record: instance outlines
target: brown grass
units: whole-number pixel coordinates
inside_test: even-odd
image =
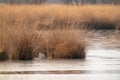
[[[33,58],[34,57],[38,55],[39,49],[38,49],[39,47],[40,35],[38,35],[35,31],[25,28],[21,28],[17,27],[17,28],[12,27],[10,28],[0,28],[0,34],[1,32],[0,37],[0,60],[32,60]],[[37,44],[39,45],[36,45]]]
[[[112,29],[116,27],[120,22],[120,7],[118,4],[117,6],[113,5],[86,5],[82,6],[62,5],[2,5],[4,6],[0,6],[0,25],[3,26],[5,25],[10,26],[16,26],[18,25],[40,29],[47,28],[55,28],[61,27],[63,28],[71,26],[71,25],[81,27],[81,25],[83,26],[87,26],[87,28],[98,29]]]
[[[43,50],[46,50],[42,52],[44,53],[48,53],[46,55],[47,57],[51,56],[49,57],[60,58],[85,58],[86,53],[85,52],[85,46],[86,48],[85,43],[85,35],[84,31],[80,30],[71,29],[68,29],[64,30],[52,30],[51,32],[51,30],[44,33],[42,37],[44,45]],[[81,35],[82,34],[84,35]]]
[[[47,30],[41,30],[37,31],[33,29],[24,28],[18,27],[11,27],[5,28],[7,27],[4,27],[0,28],[0,60],[31,60],[35,57],[38,57],[40,52],[46,56],[46,58],[80,58],[85,58],[85,42],[83,33],[84,34],[85,34],[84,31],[80,30],[72,29],[65,29]]]
[[[0,60],[31,60],[35,57],[39,57],[39,53],[45,54],[46,58],[85,58],[86,55],[85,50],[86,48],[85,31],[80,28],[84,27],[98,29],[108,29],[117,27],[118,28],[120,21],[120,6],[110,5],[91,5],[79,6],[75,6],[67,5],[69,6],[63,5],[4,5],[0,6]]]
[[[0,6],[0,60],[31,60],[35,57],[38,57],[40,52],[41,53],[43,54],[47,57],[60,58],[85,58],[86,53],[85,52],[85,47],[86,49],[85,42],[85,32],[80,27],[84,27],[96,29],[108,29],[119,28],[120,20],[120,7],[118,4],[117,6],[113,5],[91,5],[79,6],[75,6],[67,5],[69,6],[63,5],[2,5],[4,6]]]

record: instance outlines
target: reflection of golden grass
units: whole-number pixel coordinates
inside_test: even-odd
[[[54,27],[66,27],[71,25],[78,26],[85,25],[96,28],[96,27],[101,28],[99,27],[104,28],[115,27],[119,22],[120,24],[120,6],[110,5],[93,5],[77,6],[55,5],[21,5],[5,5],[1,7],[0,8],[0,25],[3,26],[5,25],[10,26],[14,26],[19,25],[29,27],[41,28],[45,27],[50,28],[51,26]]]

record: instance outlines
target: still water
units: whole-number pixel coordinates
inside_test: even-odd
[[[75,59],[56,59],[48,60],[44,59],[36,58],[32,61],[15,61],[7,62],[9,61],[1,62],[0,63],[0,80],[62,80],[60,79],[67,80],[120,80],[120,32],[118,31],[102,31],[98,30],[100,31],[92,31],[88,32],[89,36],[87,38],[88,42],[87,47],[86,53],[87,51],[87,55],[85,60]]]

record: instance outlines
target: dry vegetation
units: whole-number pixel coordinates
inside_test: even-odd
[[[39,52],[37,52],[39,47],[40,35],[38,35],[35,31],[23,28],[18,28],[20,27],[15,28],[13,27],[9,28],[5,27],[4,28],[0,28],[0,60],[29,60],[33,59],[33,57],[37,56],[37,53]]]
[[[51,56],[57,58],[85,58],[86,53],[85,52],[85,46],[86,48],[85,41],[85,31],[80,30],[70,29],[61,30],[57,29],[59,30],[52,30],[44,32],[45,33],[41,36],[42,38],[43,44],[42,48],[44,48],[41,50],[46,50],[41,53],[45,53],[43,52],[48,53],[47,56]],[[45,52],[46,51],[48,52]]]
[[[85,44],[83,35],[80,34],[84,34],[84,31],[80,30],[72,29],[67,29],[61,30],[63,29],[51,30],[40,30],[38,31],[33,29],[14,27],[9,28],[5,27],[6,28],[0,28],[0,60],[31,60],[35,57],[38,57],[39,55],[39,53],[41,53],[47,57],[45,58],[82,58],[80,59],[85,58]]]
[[[117,26],[120,25],[120,6],[118,5],[87,5],[81,6],[63,5],[3,5],[1,6],[0,7],[0,25],[2,26],[6,25],[7,26],[15,26],[19,25],[29,27],[33,27],[39,29],[43,28],[47,29],[51,27],[51,26],[55,28],[63,28],[71,26],[71,25],[79,27],[84,26],[88,28],[97,29],[113,29]]]
[[[91,5],[80,6],[52,5],[3,5],[1,6],[0,7],[0,60],[31,60],[35,57],[38,57],[40,52],[41,53],[43,54],[47,57],[60,58],[85,58],[85,47],[86,49],[85,42],[85,32],[82,28],[84,27],[98,29],[107,29],[114,28],[119,25],[120,19],[120,6],[98,5],[91,6]]]

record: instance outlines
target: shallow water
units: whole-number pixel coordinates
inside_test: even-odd
[[[88,33],[92,35],[88,36],[89,44],[88,44],[86,52],[87,52],[87,55],[85,60],[75,59],[56,59],[48,60],[44,59],[36,58],[32,61],[13,61],[7,62],[9,61],[1,62],[0,63],[0,80],[42,80],[62,80],[60,79],[67,80],[65,79],[74,80],[94,80],[92,79],[99,80],[120,80],[120,32],[112,31],[92,31]]]

